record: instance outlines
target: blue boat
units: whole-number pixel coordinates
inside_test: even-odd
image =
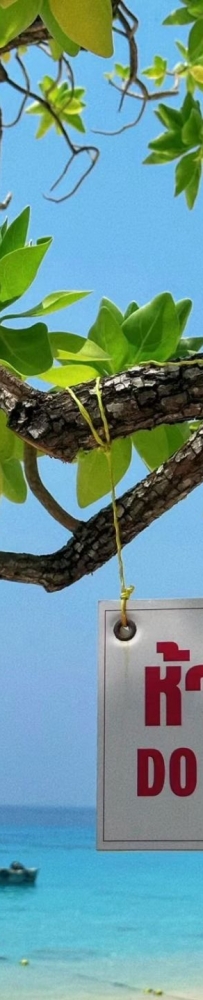
[[[0,868],[0,885],[19,885],[25,883],[34,883],[36,880],[38,872],[38,869],[34,868],[27,868],[19,862],[13,862],[9,868]]]

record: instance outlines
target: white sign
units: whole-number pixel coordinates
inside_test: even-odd
[[[203,600],[187,600],[138,601],[128,604],[128,617],[135,623],[136,633],[129,641],[122,641],[116,637],[114,629],[120,618],[120,602],[100,603],[99,721],[98,728],[98,848],[104,850],[203,850]]]

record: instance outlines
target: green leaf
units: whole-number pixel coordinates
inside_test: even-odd
[[[83,508],[96,501],[111,491],[111,487],[108,460],[103,450],[94,449],[94,451],[86,453],[80,453],[78,459],[77,484],[77,497],[79,506]],[[112,442],[111,449],[113,473],[113,477],[115,485],[122,479],[128,468],[131,460],[131,442],[130,438],[116,440]]]
[[[91,294],[89,291],[56,291],[47,296],[39,303],[31,309],[20,313],[11,314],[3,319],[7,318],[10,320],[12,318],[31,317],[44,316],[70,306],[79,300]]]
[[[39,267],[52,241],[52,238],[45,238],[43,242],[39,242],[34,246],[27,247],[13,251],[5,256],[0,261],[0,303],[4,304],[16,299],[23,295],[26,290],[30,287],[37,273]]]
[[[185,341],[183,339],[183,344],[186,342],[188,350],[193,352],[194,353],[198,353],[203,345],[203,337],[193,337],[191,338],[185,338]]]
[[[45,370],[52,362],[52,355],[48,339],[47,328],[44,324],[38,323],[28,328],[20,330],[9,329],[0,325],[0,358],[2,362],[5,362],[13,368],[18,373],[26,376],[39,374]]]
[[[79,51],[79,46],[74,42],[63,32],[53,14],[50,8],[49,0],[43,0],[41,9],[40,14],[48,30],[61,48],[62,52],[65,52],[72,56],[76,56]]]
[[[160,152],[154,152],[144,159],[143,162],[144,165],[157,165],[166,164],[173,160],[175,157],[174,151],[172,152],[166,152],[168,153]]]
[[[56,123],[53,119],[52,117],[47,110],[44,110],[42,117],[36,132],[36,138],[39,139],[44,137],[52,126],[56,127]],[[30,106],[30,107],[26,109],[26,113],[32,113],[32,106]],[[40,108],[40,112],[41,114],[41,110]]]
[[[112,38],[112,13],[111,0],[97,0],[96,5],[94,0],[77,0],[77,5],[70,0],[66,0],[65,5],[63,0],[50,0],[50,8],[61,29],[75,42],[81,47],[91,51],[98,55],[105,57],[110,57],[113,51]]]
[[[178,158],[184,150],[184,144],[181,137],[181,132],[168,131],[168,132],[163,133],[155,139],[149,142],[148,147],[157,153],[164,154],[166,158],[173,159]]]
[[[189,12],[192,13],[194,18],[198,18],[203,17],[203,4],[202,0],[194,0],[194,2],[189,2]]]
[[[128,342],[127,342],[121,327],[114,316],[112,311],[109,311],[109,308],[101,305],[99,311],[97,319],[95,323],[91,328],[88,334],[88,339],[92,340],[102,348],[111,359],[109,366],[112,373],[118,372],[124,367],[127,362],[129,353]]]
[[[170,426],[164,424],[150,431],[139,431],[132,435],[133,444],[141,458],[150,470],[156,469],[177,452],[190,437],[190,429],[187,423]]]
[[[198,19],[190,31],[188,44],[189,58],[192,63],[197,63],[202,55],[203,57],[203,19]]]
[[[178,301],[176,304],[176,312],[178,317],[179,323],[180,335],[181,337],[187,323],[192,307],[193,304],[191,299],[185,299]]]
[[[60,59],[63,54],[63,49],[59,44],[54,38],[49,38],[49,46],[52,58],[56,61]]]
[[[17,458],[21,463],[24,459],[24,441],[13,432],[11,432],[14,440],[14,446],[13,457]]]
[[[197,110],[201,115],[201,109],[199,101],[195,100],[192,95],[188,93],[185,98],[181,109],[182,117],[182,123],[186,122],[188,120],[192,110]]]
[[[84,134],[86,130],[84,123],[80,115],[78,114],[70,114],[64,113],[63,116],[64,121],[68,123],[71,127]]]
[[[192,355],[190,354],[198,353],[203,345],[203,337],[195,338],[183,338],[178,344],[176,352],[175,357],[188,357]]]
[[[20,248],[24,247],[27,235],[28,228],[29,224],[30,214],[30,209],[28,205],[22,212],[11,224],[6,230],[5,234],[2,240],[0,247],[0,258]]]
[[[123,323],[123,329],[126,337],[133,346],[133,351],[131,361],[132,364],[136,364],[151,360],[165,361],[172,355],[176,348],[180,335],[178,318],[174,301],[170,293],[166,292],[155,298],[150,302],[136,311]]]
[[[1,411],[0,414],[0,462],[6,459],[10,459],[13,454],[15,446],[15,437],[12,431],[8,428],[6,415]]]
[[[167,60],[158,55],[154,57],[154,62],[153,66],[147,68],[142,71],[144,75],[145,75],[149,78],[154,79],[155,83],[159,86],[163,84],[167,70]]]
[[[12,458],[9,460],[1,463],[1,467],[3,475],[2,491],[6,498],[11,501],[17,503],[21,503],[25,502],[27,495],[27,488],[23,473],[20,462],[16,458]]]
[[[199,64],[195,65],[190,67],[190,73],[196,82],[199,83],[203,84],[203,65]]]
[[[176,168],[175,175],[175,196],[178,196],[184,189],[186,192],[187,203],[189,208],[193,207],[197,195],[201,176],[201,163],[199,159],[197,159],[197,154],[194,152],[182,157]]]
[[[24,0],[17,0],[17,2],[13,2],[12,5],[5,9],[0,8],[0,47],[5,46],[11,39],[15,38],[31,24],[34,22],[38,14],[40,6],[39,0],[29,0],[29,3]]]
[[[13,3],[17,2],[17,0],[0,0],[0,7],[5,8],[9,7]]]
[[[161,103],[158,108],[155,112],[156,116],[166,127],[172,131],[176,132],[181,130],[182,124],[182,117],[181,112],[174,108],[172,108]]]
[[[123,80],[128,80],[130,76],[130,66],[123,66],[122,64],[118,63],[116,63],[114,67],[114,70],[115,74]]]
[[[176,45],[181,54],[181,55],[186,62],[188,62],[188,50],[180,41],[176,41]]]
[[[100,305],[102,307],[106,307],[113,317],[117,322],[121,326],[123,322],[123,314],[113,301],[110,300],[106,297],[102,297],[102,299]]]
[[[193,15],[185,8],[181,8],[174,10],[171,14],[166,17],[163,22],[163,25],[181,25],[185,24],[190,23],[193,21]]]
[[[53,333],[49,333],[49,339],[53,356],[53,357],[58,358],[60,353],[68,350],[75,356],[82,350],[83,346],[86,342],[86,338],[77,335],[73,333],[55,332]]]
[[[195,146],[201,143],[202,137],[203,123],[201,115],[198,110],[192,109],[192,110],[188,119],[185,123],[182,129],[182,137],[183,141],[188,147]]]
[[[129,303],[129,304],[124,315],[124,321],[136,311],[140,308],[139,307],[138,304],[134,301],[133,301]]]
[[[192,176],[190,182],[186,188],[186,198],[187,204],[189,209],[192,209],[194,205],[198,192],[202,171],[202,166],[201,162],[197,162],[196,167]]]
[[[70,386],[74,386],[78,384],[87,382],[98,377],[98,369],[82,364],[77,363],[73,364],[70,363],[61,367],[53,367],[46,371],[45,370],[41,376],[42,380],[64,389]]]
[[[189,71],[187,74],[186,83],[187,90],[190,94],[194,95],[195,91],[197,85],[191,73]],[[201,85],[199,83],[198,85],[198,89],[201,89]]]
[[[109,360],[109,356],[96,344],[86,338],[79,337],[75,334],[63,333],[51,333],[49,336],[49,340],[53,356],[59,360],[73,360],[76,362],[90,363],[97,361],[105,363],[106,360]]]

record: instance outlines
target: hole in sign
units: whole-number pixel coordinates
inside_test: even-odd
[[[118,639],[122,642],[125,642],[131,640],[134,636],[137,630],[135,623],[131,620],[128,620],[127,624],[125,627],[119,619],[115,624],[114,629],[114,633],[117,639]]]

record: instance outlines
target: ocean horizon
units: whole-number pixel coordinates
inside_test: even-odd
[[[32,806],[0,806],[0,867],[5,867],[15,860],[39,869],[36,885],[0,886],[0,1000],[82,1000],[132,1000],[133,995],[138,1000],[146,993],[195,1000],[203,1000],[203,854],[199,852],[96,852],[96,815],[94,807]],[[24,958],[28,964],[21,964]]]

